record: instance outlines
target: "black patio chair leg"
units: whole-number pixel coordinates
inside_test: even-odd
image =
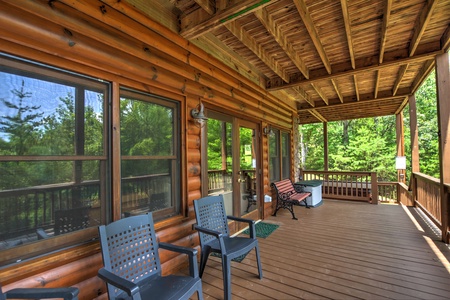
[[[259,250],[259,246],[258,246],[256,247],[255,248],[256,256],[258,268],[259,279],[262,279],[263,277],[262,269],[261,264]]]
[[[201,254],[200,264],[199,275],[200,279],[202,276],[207,263],[211,250],[210,248],[206,249],[202,249]]]
[[[223,271],[224,287],[224,300],[230,300],[232,299],[231,288],[231,260],[226,257],[222,256],[222,267]]]

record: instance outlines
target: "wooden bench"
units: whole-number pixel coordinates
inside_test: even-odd
[[[287,209],[291,212],[293,219],[297,220],[294,213],[293,206],[298,205],[303,201],[305,204],[306,208],[310,208],[309,207],[306,200],[307,197],[311,196],[311,192],[303,192],[301,186],[297,185],[295,187],[290,179],[285,179],[278,182],[271,183],[271,186],[275,188],[277,196],[277,200],[276,207],[275,211],[272,216],[276,216],[277,211],[281,208]]]

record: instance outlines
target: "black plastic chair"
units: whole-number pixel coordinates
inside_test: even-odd
[[[104,267],[99,270],[98,276],[107,282],[108,290],[108,296],[110,300],[117,299],[188,299],[197,291],[199,299],[203,299],[201,280],[198,273],[198,268],[196,260],[198,250],[164,243],[158,243],[154,227],[152,213],[144,215],[133,216],[119,220],[108,225],[103,225],[99,227],[100,238]],[[183,276],[171,275],[162,277],[159,253],[159,248],[187,254],[189,258],[189,268],[190,276]]]
[[[194,227],[199,233],[201,249],[200,272],[200,277],[202,276],[209,256],[211,252],[221,254],[224,285],[224,299],[231,299],[231,260],[247,253],[254,248],[256,253],[258,271],[260,280],[263,276],[260,260],[258,241],[256,238],[255,223],[253,220],[240,218],[231,216],[226,216],[223,195],[218,196],[208,196],[194,201],[194,206],[197,223]],[[245,222],[249,224],[250,234],[250,238],[236,236],[231,238],[228,224],[228,219],[240,222]]]
[[[0,284],[0,300],[13,299],[55,299],[74,300],[78,300],[79,289],[74,287],[60,288],[19,288],[13,289],[3,293]]]

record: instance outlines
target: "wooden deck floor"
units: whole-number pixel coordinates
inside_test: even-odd
[[[287,210],[280,211],[276,217],[271,217],[263,222],[279,224],[279,228],[266,239],[259,238],[264,279],[258,280],[254,250],[240,263],[232,262],[232,289],[233,299],[450,299],[450,250],[423,220],[414,208],[407,209],[423,231],[419,229],[401,206],[395,205],[370,205],[366,203],[324,200],[324,205],[314,208],[294,207],[299,221],[292,220]],[[211,256],[203,277],[203,292],[205,299],[223,299],[223,286],[220,260]],[[435,253],[434,248],[438,248],[442,254]],[[440,254],[444,259],[438,259]]]

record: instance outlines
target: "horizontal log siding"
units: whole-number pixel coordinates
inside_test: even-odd
[[[147,18],[125,3],[110,1],[62,1],[36,1],[0,3],[0,26],[4,29],[0,38],[0,51],[113,82],[115,86],[125,86],[171,98],[181,102],[183,114],[182,153],[183,173],[181,177],[184,186],[182,203],[186,218],[180,217],[158,223],[156,227],[161,240],[191,247],[198,246],[198,235],[192,229],[193,217],[192,201],[201,196],[200,139],[200,130],[189,121],[188,113],[198,102],[199,97],[206,103],[211,103],[238,114],[245,114],[256,119],[290,129],[294,107],[289,107],[262,89],[169,30]],[[0,278],[5,290],[16,287],[38,286],[45,287],[72,285],[80,287],[80,300],[93,298],[106,299],[104,283],[95,276],[102,263],[98,244],[94,242],[88,245],[74,247],[54,254],[9,266],[0,270]],[[164,273],[174,272],[185,263],[185,257],[161,252]],[[264,175],[264,193],[270,192],[267,180],[267,162],[263,164]],[[117,193],[113,193],[113,200],[119,201]],[[265,151],[268,143],[264,142]]]

